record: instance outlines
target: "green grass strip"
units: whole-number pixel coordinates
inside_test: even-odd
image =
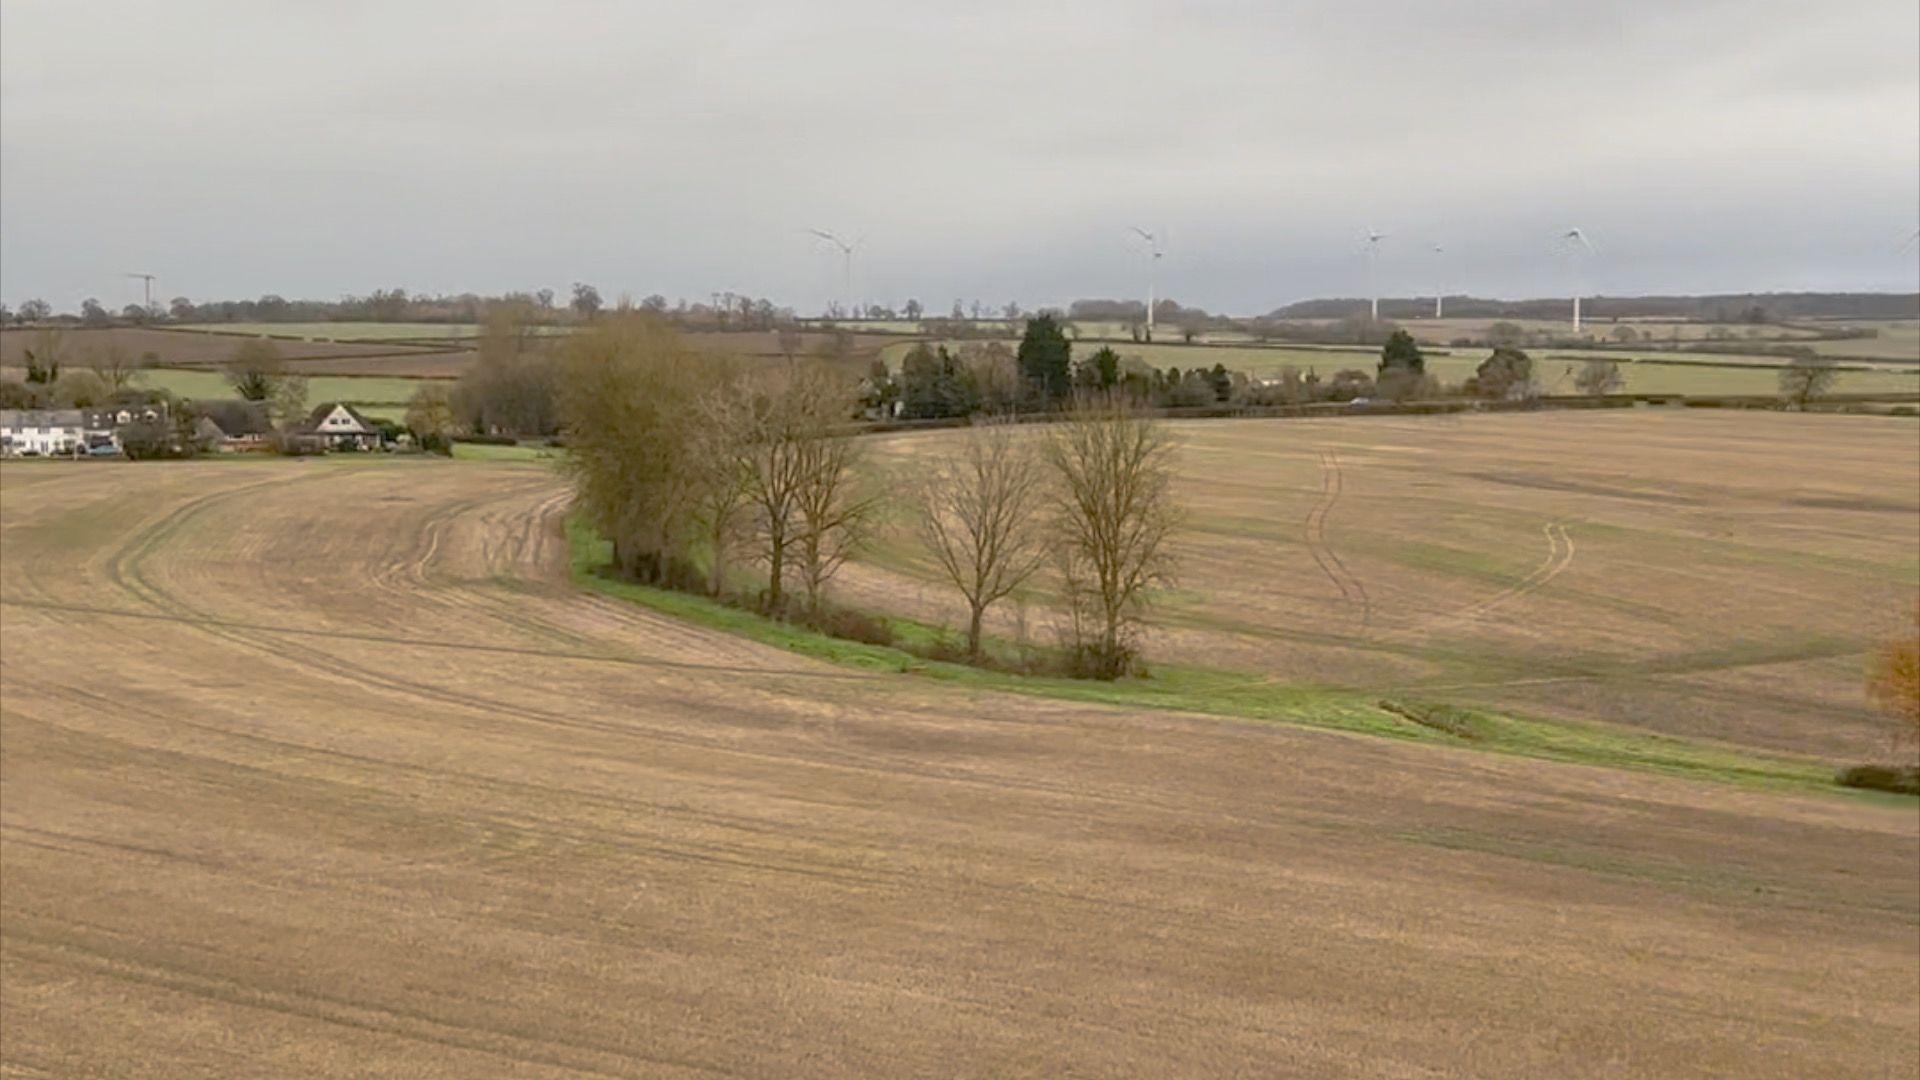
[[[1382,709],[1379,699],[1350,689],[1281,683],[1245,673],[1184,666],[1161,666],[1149,677],[1108,682],[1008,673],[924,658],[900,648],[848,641],[736,608],[707,597],[622,581],[603,574],[611,559],[611,545],[575,516],[567,521],[572,579],[585,589],[635,603],[662,614],[845,667],[877,672],[901,673],[967,688],[1080,702],[1298,725],[1564,762],[1665,774],[1756,788],[1829,792],[1911,806],[1895,798],[1836,786],[1832,766],[1817,759],[1761,753],[1661,735],[1445,706],[1454,720],[1445,731],[1407,719],[1432,705],[1398,696]],[[889,619],[899,641],[935,641],[944,630],[911,620]],[[1009,643],[994,642],[994,650],[1011,652]]]

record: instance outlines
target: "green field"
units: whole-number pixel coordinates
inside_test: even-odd
[[[451,448],[451,457],[456,460],[465,460],[499,462],[538,462],[559,463],[563,451],[549,447],[534,445],[500,445],[477,443],[455,442]]]
[[[1778,391],[1778,369],[1787,362],[1781,357],[1675,353],[1641,354],[1534,349],[1537,377],[1548,393],[1574,393],[1573,373],[1587,357],[1619,361],[1628,393],[1704,395],[1767,395]],[[1217,346],[1124,343],[1110,346],[1123,358],[1136,358],[1158,369],[1224,366],[1260,378],[1273,377],[1289,366],[1327,376],[1348,367],[1373,372],[1379,355],[1373,348]],[[1889,362],[1869,371],[1843,371],[1832,391],[1836,393],[1920,393],[1920,367]],[[1482,348],[1461,348],[1428,355],[1427,370],[1443,382],[1457,384],[1471,376],[1490,350]],[[912,343],[889,345],[881,354],[895,370]],[[1100,346],[1083,342],[1075,346],[1074,355],[1083,357]],[[1659,363],[1680,359],[1694,363]]]
[[[1874,357],[1920,364],[1920,320],[1886,320],[1882,321],[1863,321],[1849,325],[1876,330],[1879,336],[1870,338],[1815,342],[1809,343],[1814,350],[1824,355]]]
[[[404,413],[404,405],[420,387],[434,383],[445,384],[446,380],[433,380],[362,376],[315,376],[308,379],[308,402],[314,405],[330,401],[341,401],[360,406],[391,406]],[[234,395],[224,376],[217,372],[170,369],[149,369],[138,374],[138,384],[151,388],[163,389],[177,396],[190,399],[209,399],[230,398]],[[366,410],[377,416],[376,410]]]

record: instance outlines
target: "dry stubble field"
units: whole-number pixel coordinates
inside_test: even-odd
[[[1884,751],[1886,721],[1868,707],[1861,687],[1869,654],[1910,624],[1920,580],[1920,434],[1912,419],[1666,409],[1442,417],[1177,423],[1182,448],[1177,489],[1188,514],[1178,587],[1161,606],[1149,652],[1155,659],[1626,726],[1850,762]],[[964,625],[933,565],[904,528],[847,582],[863,603]],[[890,464],[945,450],[953,433],[886,436],[879,457]],[[1028,617],[1037,624],[1048,597],[1040,592]]]
[[[0,1068],[10,1075],[447,1076],[700,1075],[1894,1076],[1912,1073],[1919,1028],[1920,823],[1909,805],[1833,796],[1781,794],[1327,732],[1010,697],[828,667],[576,591],[564,577],[563,486],[545,468],[491,463],[266,460],[0,467],[0,1005]],[[1318,429],[1357,474],[1384,429]],[[1328,621],[1355,616],[1321,596]],[[1380,632],[1404,628],[1389,604]]]

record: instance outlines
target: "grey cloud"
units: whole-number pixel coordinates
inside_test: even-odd
[[[594,280],[608,293],[754,291],[811,309],[838,289],[836,265],[803,232],[815,224],[869,237],[858,291],[873,298],[1042,302],[1140,289],[1144,267],[1123,236],[1134,222],[1170,230],[1165,292],[1239,312],[1365,286],[1357,235],[1370,225],[1392,232],[1381,273],[1391,290],[1549,296],[1566,288],[1550,237],[1575,222],[1602,241],[1593,285],[1608,292],[1914,287],[1915,259],[1894,254],[1920,210],[1920,11],[1908,0],[1805,3],[1165,3],[911,6],[894,4],[248,4],[199,1],[174,5],[13,3],[0,10],[0,295],[128,300],[122,270],[153,269],[167,294],[331,296],[378,286],[492,290]],[[1447,244],[1445,265],[1424,254],[1433,240]]]

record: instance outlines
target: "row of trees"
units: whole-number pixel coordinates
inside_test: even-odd
[[[561,388],[573,335],[543,334],[538,312],[522,304],[498,304],[489,310],[476,341],[477,363],[450,388],[425,383],[409,403],[408,426],[427,447],[437,447],[458,436],[556,437],[562,430]],[[791,365],[807,354],[836,369],[846,368],[854,346],[848,334],[816,336],[809,351],[809,339],[790,325],[776,331],[776,351]],[[651,309],[621,307],[611,312],[601,321],[625,324],[640,319],[657,326],[683,326],[679,320]],[[709,378],[718,379],[725,365],[709,363],[704,368]]]
[[[1056,322],[1046,315],[1031,320],[1017,353],[998,342],[964,342],[954,346],[922,343],[906,353],[896,374],[876,358],[864,385],[863,402],[873,414],[913,419],[962,417],[980,414],[1052,411],[1088,393],[1122,391],[1140,403],[1166,407],[1210,405],[1244,398],[1249,382],[1245,375],[1229,372],[1223,364],[1183,372],[1175,366],[1162,371],[1103,346],[1077,358]]]
[[[1276,379],[1257,383],[1218,364],[1209,369],[1159,371],[1106,347],[1077,359],[1057,320],[1044,314],[1029,321],[1017,355],[997,345],[915,346],[895,376],[878,360],[868,381],[868,404],[881,413],[911,419],[963,416],[985,411],[1050,409],[1075,393],[1121,389],[1140,401],[1163,407],[1203,407],[1217,404],[1286,405],[1377,397],[1395,402],[1461,396],[1498,400],[1530,399],[1545,393],[1531,356],[1515,345],[1496,345],[1471,376],[1458,385],[1443,384],[1427,371],[1425,354],[1411,334],[1397,328],[1386,335],[1375,370],[1345,369],[1324,380],[1316,373],[1285,367]],[[1789,406],[1800,407],[1831,391],[1839,372],[1832,360],[1807,354],[1779,370],[1780,396]],[[1620,392],[1626,384],[1619,361],[1589,357],[1571,372],[1574,390],[1594,397]]]
[[[591,523],[613,543],[616,567],[626,576],[654,584],[724,591],[730,557],[743,547],[767,568],[767,611],[782,617],[792,614],[788,574],[796,572],[804,588],[804,614],[818,615],[825,585],[861,541],[876,502],[855,471],[861,451],[850,430],[856,399],[844,380],[811,363],[753,372],[687,347],[672,329],[653,319],[625,317],[568,340],[562,365],[559,398],[580,505]]]
[[[653,584],[728,594],[731,567],[745,563],[765,575],[757,606],[776,617],[801,619],[831,629],[842,615],[827,604],[827,585],[895,509],[911,513],[916,532],[968,608],[967,653],[979,659],[987,610],[1051,566],[1067,600],[1067,647],[1074,671],[1113,678],[1134,665],[1139,624],[1149,593],[1171,573],[1168,539],[1177,520],[1169,481],[1172,447],[1162,427],[1116,390],[1086,393],[1065,409],[1061,421],[1036,431],[985,418],[968,431],[961,450],[917,471],[910,483],[889,483],[872,464],[854,421],[861,406],[856,385],[829,366],[812,360],[751,369],[691,349],[658,320],[625,317],[566,342],[558,396],[580,510],[612,542],[619,573]],[[886,495],[898,489],[915,492],[909,507]]]
[[[93,344],[77,350],[70,345],[67,336],[57,328],[44,327],[34,331],[22,351],[24,379],[0,381],[0,408],[88,408],[106,404],[113,396],[129,389],[140,370],[152,366],[158,358],[150,352],[137,357],[119,343]]]
[[[1174,568],[1169,543],[1181,517],[1171,491],[1173,444],[1165,429],[1121,392],[1082,395],[1062,417],[1037,433],[1020,429],[1004,419],[985,419],[969,428],[958,451],[938,458],[917,479],[916,523],[925,548],[967,604],[967,655],[979,660],[986,612],[1051,564],[1066,604],[1065,636],[1072,671],[1109,680],[1126,673],[1138,659],[1138,629],[1152,591],[1170,582]]]
[[[794,323],[794,312],[769,300],[725,292],[713,294],[709,302],[670,301],[657,293],[637,301],[622,296],[610,305],[595,285],[576,281],[565,298],[551,289],[511,292],[496,296],[467,293],[451,295],[410,294],[405,288],[377,289],[366,295],[347,295],[336,301],[292,300],[271,293],[252,299],[196,302],[182,295],[149,308],[131,303],[115,312],[95,298],[86,298],[75,312],[59,313],[45,299],[27,299],[14,311],[0,305],[0,325],[76,324],[90,328],[163,322],[397,322],[478,323],[502,305],[520,310],[525,321],[550,324],[589,322],[608,310],[639,309],[688,326],[716,329],[764,330]]]
[[[1461,394],[1498,400],[1534,396],[1541,392],[1531,357],[1518,348],[1499,346],[1460,387],[1444,386],[1427,372],[1425,355],[1410,334],[1397,330],[1387,337],[1375,370],[1343,369],[1324,381],[1318,374],[1287,367],[1276,379],[1259,384],[1219,363],[1209,368],[1158,370],[1105,346],[1077,358],[1057,319],[1044,314],[1030,320],[1017,353],[997,343],[920,344],[904,357],[897,374],[877,359],[866,383],[865,403],[874,412],[913,420],[1013,411],[1045,411],[1086,392],[1123,391],[1134,400],[1162,407],[1203,407],[1226,403],[1264,405],[1346,401],[1375,396],[1397,401]],[[1623,385],[1617,362],[1596,359],[1584,365],[1574,380],[1583,393],[1608,394]]]

